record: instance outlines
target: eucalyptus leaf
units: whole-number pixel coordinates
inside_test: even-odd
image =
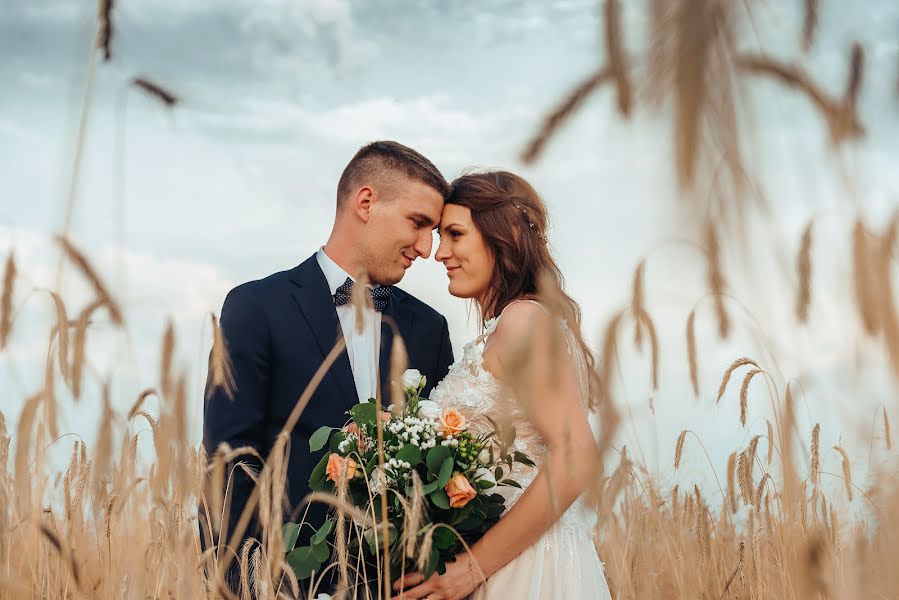
[[[441,488],[436,490],[429,495],[431,499],[435,506],[444,510],[448,510],[450,507],[449,500],[448,496],[445,491]]]
[[[378,413],[377,408],[377,404],[373,402],[355,404],[350,411],[353,420],[361,427],[366,426],[371,427],[375,426]]]
[[[419,447],[411,444],[409,444],[400,449],[395,456],[397,460],[407,462],[411,465],[412,469],[421,463],[421,451]]]
[[[430,472],[436,475],[441,471],[441,469],[447,458],[451,458],[451,453],[448,447],[442,446],[436,446],[429,450],[426,457],[426,463]]]
[[[327,443],[331,432],[334,428],[327,426],[322,426],[313,433],[309,440],[310,452],[316,452],[322,449]]]
[[[293,523],[284,523],[282,527],[282,531],[281,535],[283,544],[283,549],[285,553],[290,552],[294,547],[300,531],[300,525]]]
[[[320,571],[322,566],[323,561],[317,559],[311,546],[302,546],[291,551],[286,557],[286,561],[291,567],[298,580],[302,580],[310,578],[314,572]]]
[[[447,457],[440,469],[437,480],[437,488],[444,488],[447,484],[452,476],[454,463],[452,457]]]

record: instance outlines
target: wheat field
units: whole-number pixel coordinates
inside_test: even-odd
[[[723,255],[752,256],[753,245],[740,236],[744,218],[755,208],[751,169],[744,156],[740,111],[748,86],[760,80],[808,100],[807,110],[823,120],[834,154],[865,140],[867,126],[858,109],[860,94],[869,80],[896,75],[865,72],[866,48],[854,43],[845,55],[846,81],[839,94],[825,87],[804,63],[742,48],[740,36],[753,11],[724,0],[649,0],[645,9],[650,34],[637,52],[625,37],[621,1],[599,2],[604,61],[544,111],[519,154],[522,164],[534,164],[557,148],[557,133],[585,110],[587,98],[606,93],[604,109],[626,122],[639,110],[664,110],[671,133],[670,165],[686,211],[701,224],[689,244],[706,286],[684,319],[674,358],[688,369],[691,396],[701,397],[711,411],[727,405],[741,431],[763,422],[762,431],[734,444],[727,456],[710,456],[700,435],[685,429],[664,453],[679,483],[663,478],[620,442],[629,420],[622,393],[621,361],[635,356],[652,390],[665,384],[654,298],[647,292],[647,259],[633,266],[629,301],[604,325],[596,351],[602,391],[597,412],[604,461],[588,495],[598,514],[595,539],[615,598],[899,598],[899,474],[890,426],[897,404],[878,406],[872,429],[855,445],[822,445],[820,423],[806,427],[809,403],[798,373],[784,373],[766,357],[736,355],[725,371],[703,378],[707,339],[697,337],[697,319],[713,322],[715,339],[728,340],[745,323],[732,292],[737,273]],[[176,360],[176,329],[170,324],[157,335],[161,368],[152,387],[132,398],[118,398],[115,380],[93,367],[89,341],[99,320],[124,337],[131,326],[105,272],[83,251],[74,233],[71,216],[87,118],[82,112],[63,227],[49,244],[59,256],[58,275],[78,280],[90,293],[87,302],[64,297],[61,288],[39,292],[54,307],[49,340],[40,341],[45,370],[16,416],[0,405],[0,598],[296,598],[297,585],[280,549],[286,431],[264,463],[256,497],[266,532],[260,544],[244,546],[238,554],[200,550],[197,506],[220,516],[229,476],[226,465],[256,450],[224,447],[208,457],[186,427],[197,384]],[[899,331],[893,287],[899,216],[898,204],[888,222],[867,221],[860,209],[847,218],[854,311],[842,317],[857,323],[894,390],[899,371]],[[794,285],[782,293],[795,329],[829,326],[810,322],[810,305],[829,300],[815,291],[812,276],[833,266],[818,260],[815,220],[808,221],[788,258]],[[0,302],[0,346],[7,358],[22,306],[33,299],[13,246],[5,261]],[[103,413],[91,446],[60,427],[61,402],[77,402],[92,393]],[[111,0],[99,0],[91,73],[115,52],[115,6]],[[221,333],[214,313],[204,324],[211,344],[210,379],[216,386],[232,386]],[[149,78],[134,77],[134,89],[149,96],[164,111],[178,111],[180,94]],[[798,45],[813,47],[823,7],[815,0],[804,1]],[[254,589],[229,590],[223,580],[232,562],[251,577]],[[691,456],[714,484],[703,488],[682,472]],[[72,445],[67,467],[58,470],[46,450]],[[224,535],[239,538],[246,522],[229,525]],[[140,436],[150,437],[151,452],[139,453]],[[852,471],[857,461],[868,461],[864,478]],[[300,418],[308,389],[292,419]]]

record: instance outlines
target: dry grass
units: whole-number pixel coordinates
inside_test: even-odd
[[[125,314],[91,261],[68,237],[71,202],[59,246],[93,291],[93,298],[78,311],[68,309],[62,296],[52,291],[55,318],[43,378],[25,401],[12,435],[0,411],[0,598],[278,598],[296,596],[298,588],[280,550],[289,438],[313,392],[344,347],[333,348],[297,402],[270,454],[263,458],[255,448],[220,446],[210,458],[187,434],[188,380],[175,366],[176,334],[170,323],[162,334],[160,381],[123,404],[114,395],[114,381],[100,381],[102,413],[93,444],[75,440],[65,472],[54,473],[45,452],[56,441],[57,375],[77,399],[83,395],[85,374],[93,374],[87,337],[94,314],[106,307],[114,325],[125,327]],[[600,468],[589,500],[597,509],[596,541],[615,598],[843,598],[894,597],[899,581],[894,565],[899,547],[899,481],[888,466],[870,476],[863,492],[853,481],[848,451],[838,444],[826,458],[821,455],[821,426],[816,423],[808,437],[798,433],[793,385],[785,385],[748,357],[726,367],[715,400],[719,404],[735,371],[749,365],[739,392],[740,423],[747,427],[751,380],[759,373],[768,378],[775,405],[773,421],[766,419],[766,461],[759,456],[760,435],[729,453],[721,496],[703,495],[696,484],[668,487],[622,448],[618,466],[608,477]],[[604,2],[605,64],[588,75],[547,114],[522,154],[525,163],[536,161],[556,132],[607,82],[614,88],[618,113],[628,118],[637,108],[635,89],[647,88],[652,102],[673,101],[674,169],[682,189],[693,187],[717,155],[737,180],[748,178],[737,149],[736,78],[747,75],[767,77],[805,95],[827,124],[834,146],[865,133],[856,110],[864,81],[864,49],[853,45],[842,95],[827,94],[806,67],[764,54],[737,54],[737,13],[723,0],[650,1],[651,42],[645,55],[626,56],[620,1]],[[852,237],[855,297],[864,330],[872,336],[883,334],[886,350],[899,374],[899,334],[891,282],[897,218],[880,234],[857,221]],[[620,329],[626,316],[632,318],[637,349],[649,338],[652,388],[661,386],[658,332],[646,304],[644,261],[634,271],[631,306],[615,314],[605,328],[598,366],[602,452],[609,450],[619,423],[615,404]],[[706,272],[720,337],[727,338],[733,326],[725,301],[727,290],[722,249],[730,240],[714,207],[702,214]],[[798,244],[796,314],[799,323],[808,321],[811,301],[812,226],[809,222]],[[15,324],[13,305],[18,277],[13,253],[7,259],[0,298],[0,347],[8,347]],[[234,465],[258,484],[238,523],[226,522]],[[359,523],[378,528],[377,516],[352,511],[340,486],[337,497],[311,496],[335,508],[337,531],[349,532]],[[212,385],[234,391],[226,342],[213,314]],[[96,44],[107,60],[111,57],[113,0],[99,0]],[[869,513],[857,520],[826,492],[823,477],[841,478],[848,501],[864,502]],[[685,332],[691,387],[698,397],[700,388],[694,309],[689,313]],[[181,103],[173,91],[139,76],[131,84],[169,109]],[[806,0],[801,42],[811,48],[819,19],[818,1]],[[334,551],[338,579],[348,582],[359,566],[349,564],[347,547],[341,543]],[[405,552],[425,561],[432,544],[433,529],[419,544],[413,535],[402,541]],[[138,458],[134,421],[148,423],[153,455]],[[256,506],[263,529],[261,538],[231,550],[242,537]],[[204,534],[211,549],[200,553],[196,505],[210,515]],[[394,338],[393,380],[405,368],[406,351],[398,336]],[[424,519],[418,481],[409,508],[410,527]],[[245,578],[242,586],[231,591],[223,578],[234,561]],[[677,436],[672,463],[681,476],[687,433]],[[888,409],[882,408],[885,451],[892,451]],[[143,407],[150,394],[161,398],[158,416]],[[841,475],[827,471],[838,455]],[[353,304],[359,310],[367,298],[356,293]],[[385,595],[377,582],[372,594]]]

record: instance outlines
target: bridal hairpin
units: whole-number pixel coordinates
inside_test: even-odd
[[[529,227],[534,230],[541,239],[546,243],[548,243],[547,236],[536,228],[535,223],[531,219],[529,214],[526,208],[522,207],[519,203],[515,202],[514,205],[518,210],[522,212],[527,219],[529,224]]]

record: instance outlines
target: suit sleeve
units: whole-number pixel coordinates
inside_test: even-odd
[[[442,330],[440,338],[441,339],[434,380],[430,384],[434,385],[445,377],[454,361],[454,359],[447,321],[444,317],[441,317],[442,323]]]
[[[222,388],[213,389],[211,369],[207,377],[203,422],[203,442],[210,460],[220,444],[226,443],[233,449],[245,446],[253,447],[262,457],[266,457],[265,424],[269,394],[271,355],[270,333],[265,312],[252,291],[244,285],[231,290],[223,304],[220,321],[223,335],[232,366],[236,392],[231,398]],[[226,467],[226,483],[230,474],[232,493],[230,511],[228,515],[228,532],[233,530],[253,490],[254,482],[236,462],[244,462],[258,473],[261,469],[260,461],[251,455],[242,455]],[[255,526],[251,525],[243,536],[254,535]]]

